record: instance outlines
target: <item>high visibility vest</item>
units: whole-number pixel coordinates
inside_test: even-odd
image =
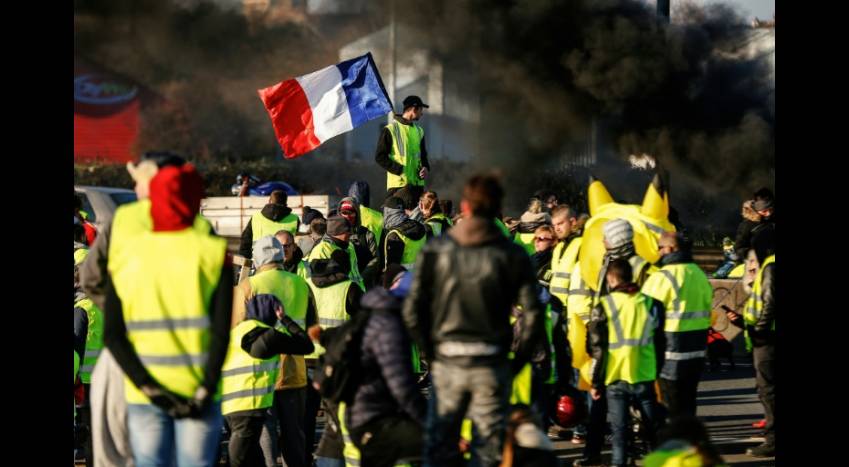
[[[156,381],[170,391],[189,399],[201,384],[207,359],[210,339],[210,322],[209,309],[213,293],[219,282],[226,253],[227,243],[225,239],[198,232],[194,227],[174,232],[141,232],[132,237],[132,254],[122,253],[119,258],[109,257],[115,290],[122,303],[128,338],[146,369]],[[125,380],[126,401],[131,404],[150,404],[149,399],[129,380]]]
[[[518,373],[513,378],[511,389],[510,405],[521,404],[530,405],[532,393],[532,364],[526,363]],[[511,325],[515,324],[518,318],[512,315],[509,317]],[[512,360],[516,357],[512,351],[508,353],[508,358]]]
[[[752,291],[744,309],[743,317],[746,325],[745,334],[746,349],[751,351],[752,345],[748,331],[748,327],[755,325],[763,312],[763,296],[762,283],[764,271],[767,265],[775,263],[775,255],[770,255],[764,262],[760,269],[752,287]],[[774,332],[775,329],[775,321],[773,320],[771,328]]]
[[[663,449],[655,451],[647,455],[643,460],[644,467],[703,467],[702,457],[694,447],[686,449],[677,449],[667,450]],[[721,464],[716,467],[723,467],[728,464]]]
[[[449,219],[442,213],[438,213],[433,215],[425,221],[431,228],[434,237],[438,237],[442,235],[447,228],[449,228],[453,225],[450,219]]]
[[[678,351],[679,334],[692,331],[706,331],[710,326],[713,293],[713,289],[703,271],[695,263],[683,263],[663,266],[659,271],[650,275],[640,291],[663,304],[665,309],[665,322],[664,329],[667,340],[667,350],[664,357],[667,362],[689,360],[706,357],[705,346],[698,350],[686,351]],[[703,343],[706,345],[706,334]]]
[[[338,410],[337,414],[340,426],[339,428],[343,438],[343,455],[346,467],[359,467],[361,464],[361,453],[354,443],[350,435],[345,417],[346,403],[343,401],[338,404]]]
[[[572,270],[577,262],[579,252],[582,241],[582,237],[576,237],[570,241],[568,245],[563,242],[558,242],[552,253],[551,267],[552,275],[549,287],[549,291],[551,295],[556,296],[568,308],[568,299],[570,284],[570,277],[576,277],[572,275]]]
[[[745,272],[745,263],[738,265],[734,267],[728,275],[727,278],[732,279],[741,278],[744,276]]]
[[[313,293],[318,320],[318,324],[322,330],[328,328],[340,326],[350,318],[346,311],[346,301],[351,282],[353,281],[345,280],[333,285],[322,288],[317,287],[310,278],[307,282]],[[312,353],[306,356],[307,359],[315,359],[324,354],[326,350],[317,342],[314,342],[315,349]]]
[[[278,298],[283,305],[286,315],[292,318],[301,328],[306,329],[306,317],[309,295],[309,288],[304,278],[280,269],[273,269],[260,272],[248,278],[251,289],[255,294],[271,294]]]
[[[522,246],[529,255],[534,255],[535,251],[534,241],[535,233],[523,233],[517,232],[514,238],[514,243]]]
[[[496,225],[502,232],[507,238],[512,238],[512,235],[507,227],[501,219],[496,217],[494,221]]]
[[[656,380],[656,369],[655,350],[653,342],[654,330],[659,322],[659,317],[651,314],[651,299],[640,292],[632,295],[621,292],[613,292],[602,297],[601,303],[607,317],[608,339],[605,386],[620,380],[632,384]]]
[[[80,365],[80,357],[76,351],[74,351],[74,380],[76,383],[76,379],[79,371]]]
[[[150,212],[150,199],[143,199],[135,202],[124,204],[118,207],[113,215],[108,250],[108,263],[107,268],[109,272],[113,273],[113,264],[119,261],[118,256],[125,251],[135,254],[132,243],[130,239],[137,234],[151,231],[153,224]],[[202,234],[209,234],[212,230],[210,223],[199,214],[195,219],[192,228]],[[123,246],[130,244],[130,250],[125,250]]]
[[[342,250],[339,247],[330,241],[322,240],[316,244],[310,253],[308,260],[310,262],[319,259],[329,259],[334,250]],[[347,251],[350,263],[350,269],[349,276],[350,280],[356,283],[364,292],[365,290],[364,283],[359,271],[356,254],[352,243],[349,242]]]
[[[271,328],[258,320],[248,319],[239,324],[231,330],[228,353],[222,368],[222,382],[221,409],[223,416],[236,412],[260,409],[271,407],[273,402],[275,383],[277,378],[280,356],[276,355],[268,359],[258,359],[253,357],[241,347],[242,340],[246,334],[257,328]]]
[[[383,216],[381,212],[362,205],[359,206],[360,218],[360,223],[374,234],[376,241],[380,241],[383,228]]]
[[[551,305],[550,304],[546,306],[545,315],[545,327],[547,340],[549,347],[551,359],[551,365],[549,377],[545,382],[545,384],[553,384],[557,381],[556,364],[556,355],[553,340],[553,327],[557,314],[556,312],[551,309]]]
[[[424,130],[414,123],[406,125],[396,120],[385,126],[392,138],[392,150],[389,158],[404,167],[400,176],[387,172],[387,189],[402,187],[407,185],[424,186],[424,180],[419,177],[419,172],[421,168],[421,141],[424,136]]]
[[[641,288],[649,276],[654,272],[658,271],[658,268],[654,266],[643,258],[636,254],[628,258],[628,261],[632,269],[632,281]],[[594,294],[593,305],[599,304],[599,297],[598,293],[601,291],[605,278],[600,270],[597,285],[595,289],[596,293]]]
[[[88,331],[85,346],[85,353],[83,357],[83,363],[80,370],[81,370],[80,378],[83,383],[90,384],[91,380],[91,375],[98,357],[104,346],[103,341],[103,313],[88,297],[74,303],[75,307],[85,310],[88,320]]]
[[[426,236],[422,236],[419,240],[414,240],[406,236],[399,230],[395,229],[390,231],[387,235],[387,237],[393,233],[394,233],[400,238],[404,245],[404,249],[401,260],[401,265],[408,270],[412,269],[419,252],[422,249],[426,242]],[[384,242],[384,253],[385,263],[384,270],[388,265],[388,242]]]
[[[581,271],[581,265],[580,261],[575,261],[570,277],[576,280],[570,280],[566,311],[567,327],[567,336],[572,352],[572,367],[579,370],[578,389],[585,391],[591,389],[591,379],[592,359],[586,350],[587,326],[593,305],[594,294],[584,281]]]
[[[299,219],[293,212],[289,214],[280,220],[276,221],[267,218],[259,211],[253,214],[251,218],[252,237],[252,241],[255,242],[260,238],[267,236],[274,236],[278,231],[283,230],[287,231],[294,236],[297,232]]]
[[[89,248],[79,248],[74,251],[74,262],[75,266],[78,266],[84,262],[87,257],[89,252]]]

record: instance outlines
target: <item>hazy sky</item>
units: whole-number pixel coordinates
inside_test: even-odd
[[[775,0],[693,0],[698,3],[729,3],[738,6],[743,14],[749,19],[756,17],[763,20],[771,19],[775,10]],[[642,0],[652,5],[656,4],[656,0]],[[674,5],[678,0],[670,0],[674,9]]]

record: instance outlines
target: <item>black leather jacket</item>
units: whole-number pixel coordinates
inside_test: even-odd
[[[520,365],[527,361],[538,340],[545,339],[543,310],[536,293],[536,280],[527,252],[504,236],[491,219],[472,217],[464,220],[451,229],[448,234],[430,241],[422,250],[417,259],[410,291],[402,312],[405,323],[426,359],[448,361],[460,365],[488,364],[505,360],[513,342],[512,328],[509,320],[513,304],[522,306],[522,334],[518,340],[515,364]],[[490,350],[486,355],[445,355],[438,347],[444,343],[487,346]]]

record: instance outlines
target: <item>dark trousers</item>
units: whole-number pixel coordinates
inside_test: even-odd
[[[655,445],[655,435],[657,427],[656,406],[656,398],[654,388],[654,381],[632,384],[622,381],[616,381],[607,386],[608,410],[613,435],[612,464],[624,464],[628,439],[628,424],[630,417],[629,407],[632,400],[638,409],[644,426],[643,435],[650,451]]]
[[[601,396],[597,401],[590,398],[589,417],[589,423],[587,427],[586,443],[583,452],[584,457],[596,458],[600,457],[604,442],[607,425],[607,420],[608,404],[606,391],[602,391]]]
[[[305,423],[307,388],[300,388],[275,391],[275,415],[279,423],[280,432],[279,443],[281,453],[288,467],[306,467],[306,452]],[[313,416],[313,426],[315,418]]]
[[[386,199],[390,198],[403,188],[407,188],[407,192],[410,193],[410,200],[412,201],[412,205],[408,201],[405,206],[406,209],[414,209],[417,204],[419,199],[424,192],[424,187],[422,186],[406,185],[405,187],[401,187],[391,188],[387,190],[387,194]]]
[[[81,446],[85,459],[85,463],[86,467],[93,467],[93,440],[91,426],[92,426],[91,417],[90,390],[90,384],[83,384],[84,396],[84,401],[82,406],[77,409],[77,414],[82,433],[84,437]]]
[[[765,436],[767,444],[774,445],[775,441],[774,424],[774,415],[775,395],[774,388],[775,384],[774,351],[774,346],[769,345],[753,348],[753,357],[756,374],[756,383],[759,398],[764,407],[766,418]]]
[[[350,430],[354,444],[361,450],[361,467],[393,467],[398,460],[421,458],[423,447],[423,430],[422,426],[408,417],[400,416],[391,416],[374,420],[359,427]]]
[[[231,432],[228,448],[229,458],[231,467],[265,467],[265,461],[259,442],[266,414],[266,409],[259,409],[233,413],[225,416]]]
[[[685,415],[696,416],[696,396],[699,390],[699,380],[702,376],[702,371],[704,368],[704,358],[689,361],[685,364],[679,365],[675,380],[661,377],[658,381],[660,388],[660,394],[667,411],[667,419],[673,419]]]
[[[306,404],[304,418],[305,459],[308,466],[313,464],[313,453],[315,442],[316,419],[321,403],[321,397],[317,390],[312,387],[312,378],[308,378],[306,397]]]

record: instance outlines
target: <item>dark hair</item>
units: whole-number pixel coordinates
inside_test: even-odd
[[[440,211],[449,217],[453,214],[453,203],[451,200],[447,199],[440,199],[439,201],[440,207]]]
[[[632,268],[628,261],[622,258],[618,258],[611,261],[608,266],[607,273],[618,279],[623,283],[630,283],[633,279],[633,275]]]
[[[270,196],[270,203],[277,204],[285,206],[287,203],[287,195],[285,191],[281,190],[273,190]]]
[[[327,227],[326,219],[320,217],[314,219],[310,222],[309,227],[310,231],[318,235],[323,235],[326,233]]]
[[[463,199],[468,203],[473,215],[491,218],[498,217],[502,209],[502,202],[504,195],[504,191],[498,179],[493,175],[475,175],[468,180],[465,185],[463,191]]]
[[[82,225],[78,224],[74,224],[74,240],[80,243],[87,244],[87,239],[86,235],[85,230]]]
[[[758,189],[754,194],[754,199],[759,200],[774,201],[775,196],[773,192],[769,189],[765,187]]]

